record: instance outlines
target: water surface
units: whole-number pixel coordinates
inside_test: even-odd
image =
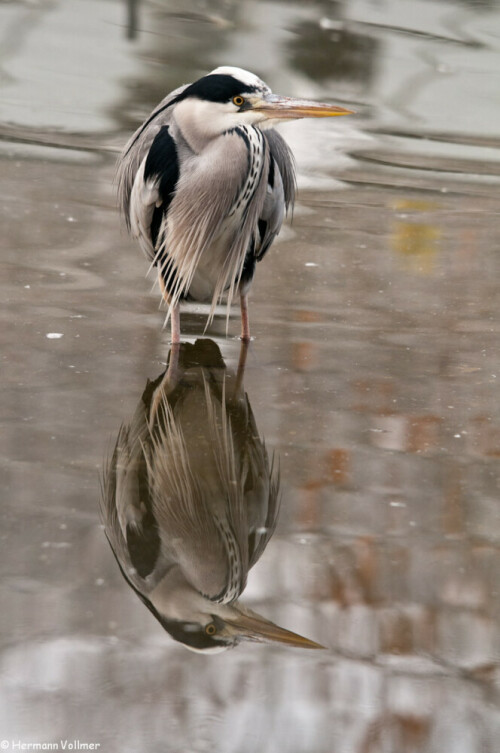
[[[0,3],[0,133],[2,241],[2,584],[0,737],[10,742],[95,741],[103,751],[282,751],[286,753],[489,753],[496,750],[499,731],[500,567],[499,248],[499,9],[495,2],[213,2],[40,2]],[[122,422],[129,421],[146,383],[162,374],[168,354],[168,335],[140,253],[120,227],[112,183],[117,149],[165,92],[223,63],[249,67],[281,93],[335,101],[357,110],[357,116],[340,122],[294,123],[283,129],[298,159],[300,197],[294,216],[259,269],[251,295],[252,334],[244,381],[258,430],[280,461],[282,500],[277,530],[251,574],[243,600],[267,617],[328,647],[323,653],[247,644],[213,658],[192,654],[170,639],[121,578],[98,521],[99,475]],[[223,314],[208,331],[233,369],[239,357],[239,318],[235,309],[227,339]],[[204,332],[202,311],[184,314],[183,329],[192,342]]]

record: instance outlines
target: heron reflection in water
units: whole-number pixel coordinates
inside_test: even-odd
[[[146,387],[131,423],[122,427],[103,479],[102,511],[106,535],[124,578],[171,636],[188,648],[210,654],[232,647],[244,640],[279,643],[303,648],[322,648],[319,644],[275,625],[244,606],[237,599],[245,588],[248,572],[261,556],[275,529],[279,504],[279,473],[258,433],[251,407],[242,384],[247,345],[243,343],[237,373],[227,370],[218,347],[212,340],[199,340],[194,344],[173,345],[167,370]]]

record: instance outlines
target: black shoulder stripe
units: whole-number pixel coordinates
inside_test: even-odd
[[[155,118],[178,101],[177,97],[171,101],[167,103],[162,107],[152,113],[143,124],[137,132],[135,137],[129,146],[124,156],[126,156],[137,142],[140,137]]]
[[[150,178],[158,180],[158,188],[162,203],[161,208],[156,208],[153,214],[152,239],[155,245],[157,238],[162,216],[167,212],[174,195],[176,186],[179,176],[179,166],[176,146],[167,126],[163,126],[153,141],[146,160],[144,174],[145,181]]]

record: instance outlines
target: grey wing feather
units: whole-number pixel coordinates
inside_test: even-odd
[[[215,286],[209,320],[213,318],[215,307],[226,290],[228,298],[228,310],[243,269],[246,252],[264,205],[266,194],[266,183],[269,161],[269,149],[264,149],[261,169],[252,199],[247,206],[239,224],[235,225],[227,222],[248,172],[248,155],[244,140],[234,131],[225,134],[217,139],[199,155],[195,161],[185,161],[166,220],[163,244],[158,253],[162,254],[166,264],[171,263],[170,277],[166,279],[167,286],[172,284],[169,314],[182,293],[189,289],[195,272],[205,251],[221,237],[225,237],[224,261]],[[197,198],[196,203],[192,199],[194,192]]]
[[[126,144],[118,162],[116,179],[118,187],[118,201],[126,220],[128,229],[130,230],[130,215],[129,211],[132,189],[136,175],[148,152],[156,136],[163,126],[170,124],[172,117],[172,110],[170,106],[176,98],[188,85],[184,85],[169,93],[158,105],[147,119],[135,132]]]
[[[256,247],[256,258],[260,261],[268,250],[281,228],[285,212],[294,205],[296,186],[294,158],[290,149],[279,133],[273,129],[263,133],[269,147],[270,155],[270,166],[266,197],[263,208],[259,218],[259,225],[260,242]]]
[[[279,132],[274,129],[263,130],[263,134],[268,144],[271,155],[274,159],[280,173],[283,185],[284,196],[286,211],[288,212],[289,208],[293,209],[295,199],[296,189],[295,160],[291,150],[286,142]]]
[[[275,167],[274,172],[273,186],[268,183],[265,201],[258,223],[260,243],[257,244],[255,249],[257,261],[260,261],[263,257],[280,231],[284,219],[285,207],[284,190],[281,176],[279,170]]]

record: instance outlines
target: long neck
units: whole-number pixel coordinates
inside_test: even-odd
[[[217,120],[213,118],[213,113],[209,113],[206,101],[189,98],[178,103],[175,108],[174,113],[174,121],[181,134],[193,152],[198,154],[207,146],[209,142],[218,136],[225,129],[218,125]]]
[[[211,603],[209,599],[201,595],[185,578],[180,568],[176,566],[170,569],[166,575],[148,596],[155,609],[162,615],[171,620],[196,621],[200,614],[210,612],[207,606]]]

